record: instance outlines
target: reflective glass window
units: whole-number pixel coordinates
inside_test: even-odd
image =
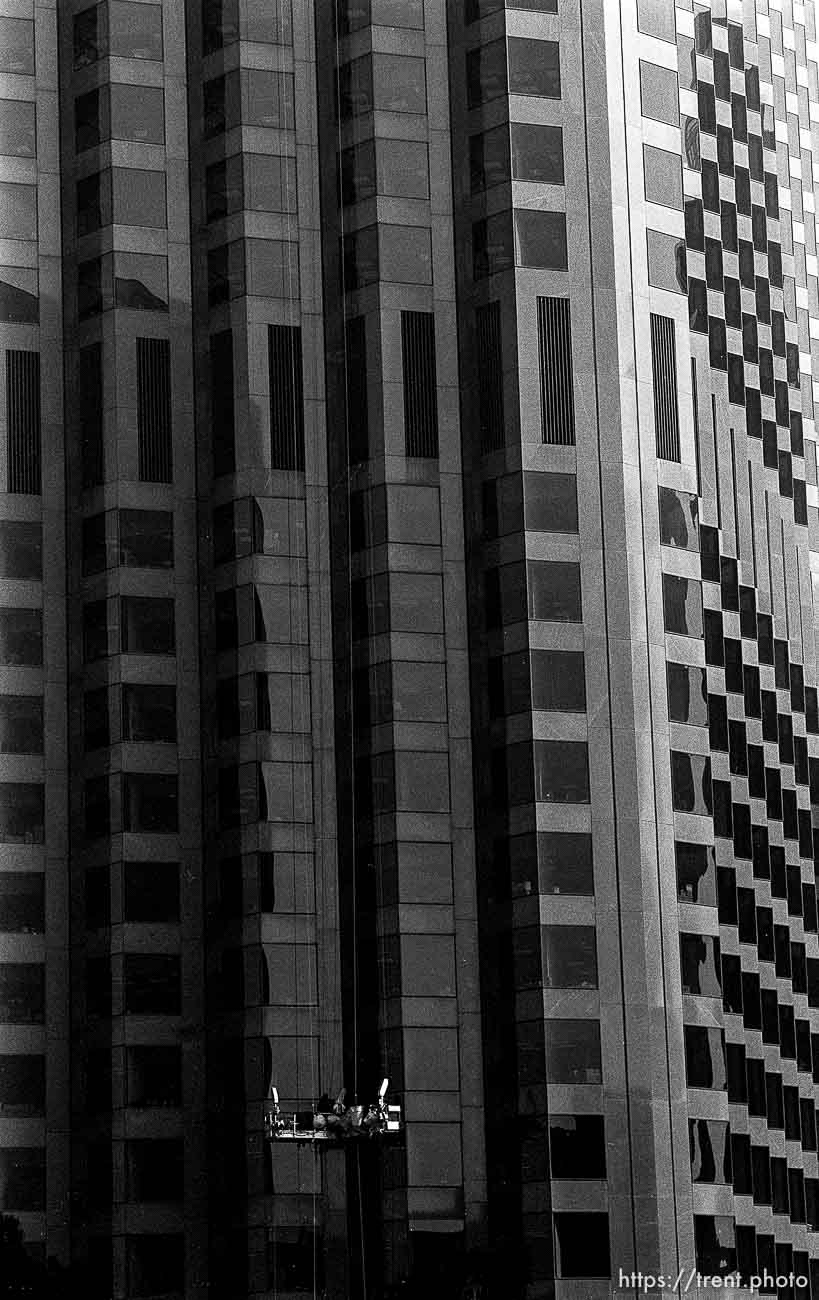
[[[706,671],[704,667],[673,663],[667,663],[667,674],[668,708],[670,721],[699,726],[708,726],[708,712]]]
[[[377,184],[378,192],[389,196],[415,198],[428,198],[429,192],[428,145],[424,142],[408,141],[391,139],[382,141],[377,149]]]
[[[119,513],[119,562],[123,567],[172,568],[174,563],[174,543],[173,514],[169,511],[122,509]]]
[[[299,271],[299,246],[296,241],[249,239],[245,242],[247,260],[246,285],[248,292],[260,297],[297,298],[300,292]]]
[[[132,253],[116,252],[115,257],[115,298],[117,306],[135,310],[168,311],[168,282],[167,261],[166,257]]]
[[[34,35],[34,23],[30,20],[11,17],[0,17],[0,72],[21,75],[33,75],[35,68]]]
[[[510,123],[511,141],[512,177],[517,180],[562,185],[564,181],[563,134],[561,127],[540,124]]]
[[[144,170],[116,168],[112,172],[113,188],[113,220],[116,224],[162,228],[166,227],[167,221],[164,173]]]
[[[537,801],[557,803],[589,803],[589,785],[588,747],[585,742],[539,740],[534,742],[534,796]]]
[[[159,1296],[177,1296],[183,1294],[185,1286],[185,1237],[181,1234],[151,1232],[125,1237],[128,1294],[136,1300]]]
[[[472,136],[469,141],[470,157],[470,184],[473,193],[489,189],[498,184],[508,182],[510,174],[509,131],[506,123],[477,135]]]
[[[719,940],[711,936],[688,933],[681,933],[680,938],[680,953],[682,984],[682,989],[685,994],[716,998],[721,997],[720,956]]]
[[[530,619],[560,622],[580,622],[582,618],[580,565],[572,562],[531,560],[527,562],[528,615]]]
[[[672,43],[676,41],[676,21],[674,0],[638,0],[637,9],[638,30],[645,34]]]
[[[45,875],[41,872],[16,872],[2,871],[0,875],[0,932],[35,934],[43,933],[45,928]]]
[[[408,114],[425,114],[426,108],[425,59],[374,52],[372,59],[373,106],[376,110]]]
[[[584,712],[586,707],[585,671],[585,657],[583,651],[565,651],[532,649],[531,654],[531,705],[535,710],[555,711]]]
[[[645,117],[675,126],[679,124],[679,105],[677,72],[640,59],[641,112]]]
[[[663,573],[664,626],[667,632],[699,638],[703,637],[703,615],[701,586],[698,580]]]
[[[83,722],[84,744],[87,753],[110,744],[110,717],[107,687],[104,686],[85,692],[83,700]]]
[[[687,294],[687,276],[685,240],[659,231],[648,229],[647,233],[648,277],[650,286],[683,294]]]
[[[423,0],[370,0],[370,20],[372,24],[397,28],[406,28],[418,30],[423,30],[424,24],[424,9]]]
[[[293,76],[289,74],[258,69],[243,69],[241,74],[242,120],[244,125],[283,129],[293,129],[295,124],[294,113]]]
[[[76,183],[77,232],[79,236],[91,233],[110,223],[111,219],[109,187],[105,182],[110,180],[110,175],[97,172],[85,177]]]
[[[514,212],[515,246],[515,258],[518,265],[547,269],[564,270],[568,269],[568,250],[565,212],[548,212],[517,208]]]
[[[481,46],[467,53],[466,59],[467,91],[468,106],[471,109],[505,94],[507,90],[507,69],[506,42],[501,39]]]
[[[152,1138],[129,1140],[126,1145],[127,1200],[137,1203],[168,1201],[182,1200],[184,1181],[184,1152],[182,1139]]]
[[[553,98],[560,98],[561,92],[559,46],[558,42],[511,36],[508,40],[508,93]]]
[[[532,531],[573,534],[578,532],[577,479],[575,475],[551,472],[525,472],[523,476],[524,514],[525,529]]]
[[[296,158],[251,154],[245,154],[244,159],[244,195],[245,205],[248,209],[275,212],[295,212],[297,208]]]
[[[602,1072],[599,1022],[595,1020],[571,1019],[557,1019],[545,1021],[545,1054],[548,1082],[566,1084],[601,1084]]]
[[[595,931],[592,926],[573,926],[545,925],[541,931],[543,970],[543,983],[545,988],[596,988],[598,983]]]
[[[672,798],[674,811],[710,817],[712,810],[711,767],[710,760],[701,755],[690,754],[678,751],[671,751]]]
[[[659,497],[660,539],[662,545],[695,551],[699,550],[698,523],[698,499],[696,495],[665,486],[659,486]]]
[[[175,644],[174,603],[172,598],[126,596],[121,598],[121,647],[123,653],[152,654],[173,654]]]
[[[23,695],[0,695],[0,753],[24,753],[39,754],[43,752],[43,697]]]
[[[158,87],[111,83],[110,88],[110,133],[111,139],[163,144],[165,139],[164,118],[164,91]]]
[[[277,44],[292,44],[292,0],[245,0],[242,9],[242,21],[241,36],[243,40],[262,43]]]
[[[722,1030],[696,1025],[685,1025],[684,1029],[685,1041],[686,1075],[688,1086],[722,1090],[726,1088],[725,1049]]]
[[[3,239],[15,239],[34,240],[37,235],[37,195],[36,186],[0,182],[0,228],[3,232]]]
[[[591,834],[576,832],[542,832],[537,834],[537,855],[539,864],[540,893],[594,895],[592,839]]]
[[[648,202],[676,209],[683,210],[682,162],[679,155],[644,143],[643,153],[645,196]]]
[[[29,101],[0,99],[0,155],[24,157],[36,157],[36,129],[35,104]]]
[[[383,280],[413,284],[432,284],[432,265],[431,238],[429,229],[394,225],[381,225],[379,235],[380,276]]]
[[[38,273],[37,269],[0,266],[0,322],[37,324],[39,319]]]
[[[692,1180],[696,1183],[719,1184],[731,1182],[731,1150],[728,1124],[722,1121],[703,1119],[689,1119],[689,1133]]]
[[[39,666],[43,663],[42,611],[34,609],[15,609],[4,607],[0,609],[0,665],[9,666]]]
[[[161,61],[163,56],[162,23],[162,10],[160,5],[127,2],[127,0],[111,0],[108,7],[109,39],[109,52],[113,56]]]

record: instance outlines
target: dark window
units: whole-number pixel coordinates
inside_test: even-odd
[[[347,431],[350,465],[356,465],[369,459],[369,429],[367,343],[366,319],[363,315],[347,320],[345,330],[345,393],[347,416]]]
[[[508,90],[510,94],[515,94],[555,98],[560,98],[561,91],[559,45],[556,41],[511,37],[507,41],[508,75]]]
[[[102,352],[101,343],[93,343],[79,350],[79,414],[82,460],[82,472],[83,486],[88,487],[102,483],[104,476]]]
[[[44,932],[45,924],[44,910],[45,878],[41,872],[4,872],[0,873],[0,928],[3,932],[32,934]]]
[[[105,48],[99,24],[100,6],[95,5],[76,14],[73,21],[73,57],[75,69],[80,69],[96,62],[103,54]]]
[[[585,742],[573,741],[554,741],[540,740],[534,742],[534,771],[535,783],[534,794],[535,800],[556,803],[589,803],[589,780],[588,747]]]
[[[24,695],[0,695],[0,753],[39,754],[43,753],[43,701],[41,697]]]
[[[541,211],[533,209],[514,209],[515,259],[517,265],[545,269],[568,270],[568,251],[565,213]]]
[[[28,1212],[41,1212],[45,1210],[46,1187],[46,1176],[45,1147],[10,1146],[0,1150],[0,1177],[4,1190],[4,1211],[13,1215],[15,1211]]]
[[[716,998],[721,996],[720,957],[719,939],[683,932],[680,936],[680,952],[682,989],[685,994]]]
[[[22,580],[39,580],[42,576],[42,528],[40,523],[9,520],[0,520],[0,577]]]
[[[170,345],[167,339],[137,338],[137,409],[139,472],[140,481],[168,483],[172,482],[172,431]]]
[[[510,124],[512,175],[513,179],[550,184],[564,184],[563,136],[562,127],[514,122]],[[505,140],[505,128],[502,134]]]
[[[164,109],[164,91],[159,87],[111,83],[109,88],[110,98],[110,133],[112,139],[148,143],[165,144]]]
[[[538,710],[584,712],[586,707],[584,652],[541,650],[531,650],[531,707]]]
[[[706,676],[706,670],[701,667],[672,663],[667,663],[668,708],[670,721],[699,726],[708,726],[708,712]]]
[[[176,743],[176,691],[175,686],[147,685],[122,685],[122,737],[124,741],[139,742],[157,742]]]
[[[181,1234],[162,1234],[154,1232],[125,1237],[128,1294],[138,1300],[156,1297],[182,1296],[185,1285],[185,1237]]]
[[[728,1124],[720,1121],[703,1119],[689,1119],[689,1140],[690,1144],[692,1181],[696,1183],[721,1184],[731,1182],[731,1150]]]
[[[138,1203],[165,1201],[178,1201],[182,1199],[184,1183],[183,1143],[181,1139],[149,1138],[128,1141],[126,1145],[127,1200]]]
[[[602,1179],[606,1178],[606,1149],[603,1117],[595,1115],[555,1115],[549,1119],[549,1139],[550,1173],[553,1178]]]
[[[268,325],[268,338],[272,469],[304,471],[304,414],[301,328],[292,326]]]
[[[529,561],[527,565],[527,578],[529,613],[531,619],[559,622],[580,622],[582,618],[580,568],[578,564],[566,562]]]
[[[712,810],[711,770],[710,759],[700,756],[672,750],[671,758],[672,792],[674,811],[705,816],[710,815]]]
[[[235,422],[233,344],[231,330],[224,330],[210,337],[210,394],[211,440],[213,459],[213,471],[215,476],[232,473],[235,467]]]
[[[434,314],[425,312],[401,312],[401,325],[405,432],[405,454],[409,457],[436,457],[438,453],[438,420]]]
[[[179,1107],[182,1100],[181,1073],[181,1049],[176,1046],[151,1045],[127,1047],[127,1105],[131,1107]]]
[[[179,920],[179,864],[175,862],[134,862],[123,863],[123,918],[124,922],[149,923],[175,922]]]
[[[560,1019],[545,1021],[545,1054],[549,1083],[600,1084],[602,1080],[600,1034],[599,1022],[595,1020]]]
[[[504,448],[505,438],[503,385],[503,363],[501,329],[501,304],[496,301],[476,307],[476,320],[478,380],[478,411],[480,427],[480,444],[482,452],[490,452]]]
[[[523,473],[524,513],[524,522],[526,530],[535,531],[572,534],[578,532],[578,514],[576,477],[572,474],[533,471]]]
[[[590,834],[571,832],[558,833],[542,832],[537,835],[537,854],[540,865],[540,886],[543,893],[562,894],[593,895],[593,867],[592,838]],[[513,856],[512,876],[516,875]]]
[[[173,654],[175,645],[174,614],[174,602],[172,598],[127,596],[121,598],[121,648],[123,653],[150,654]]]
[[[110,719],[107,687],[104,686],[85,692],[83,702],[83,725],[84,747],[87,753],[110,744]]]
[[[118,516],[119,536],[119,564],[124,567],[169,569],[173,567],[174,553],[173,514],[169,511],[121,509]]]
[[[123,830],[127,832],[160,833],[175,833],[178,829],[179,813],[178,778],[174,775],[139,773],[122,773],[122,808]]]
[[[11,1024],[43,1024],[45,1017],[45,967],[38,963],[0,963],[0,1014],[5,1022]]]
[[[544,444],[575,445],[575,422],[570,303],[567,298],[550,297],[537,299],[539,356],[541,380],[541,415]]]
[[[597,988],[597,966],[595,932],[594,927],[580,926],[547,926],[542,926],[542,975],[544,988]]]
[[[556,1249],[555,1267],[559,1278],[582,1278],[597,1277],[608,1278],[611,1274],[608,1221],[608,1214],[600,1212],[559,1212],[554,1214]]]
[[[720,1090],[726,1088],[726,1077],[723,1035],[720,1029],[691,1025],[684,1025],[685,1038],[686,1078],[688,1086]]]
[[[716,905],[715,880],[715,863],[713,846],[687,843],[677,841],[675,845],[678,897],[682,901],[711,906]]]
[[[162,11],[159,4],[128,3],[121,0],[113,0],[109,7],[109,48],[112,56],[159,61],[163,58]]]
[[[705,1215],[694,1215],[696,1263],[697,1269],[701,1272],[708,1272],[711,1276],[730,1274],[736,1269],[736,1255],[733,1217]]]
[[[126,954],[124,958],[124,1006],[126,1014],[151,1015],[178,1015],[181,1007],[181,982],[180,959],[177,955],[146,954]]]
[[[680,447],[676,363],[676,349],[674,323],[673,319],[652,313],[650,318],[656,448],[658,458],[673,461],[680,462]]]
[[[0,1114],[5,1118],[26,1118],[44,1114],[45,1104],[45,1057],[41,1055],[5,1054],[0,1056]]]
[[[43,659],[42,612],[36,609],[18,609],[3,606],[0,610],[0,666],[41,666]]]
[[[6,353],[7,472],[7,490],[11,493],[38,495],[41,490],[41,414],[40,391],[40,353],[8,349]]]

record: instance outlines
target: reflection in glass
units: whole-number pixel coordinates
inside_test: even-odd
[[[708,726],[708,713],[706,671],[703,667],[672,663],[667,663],[667,679],[669,720],[697,726]]]
[[[685,994],[714,998],[721,997],[720,954],[719,940],[712,936],[705,936],[694,933],[681,933],[680,938],[680,951],[682,990]]]
[[[130,3],[125,0],[111,0],[108,9],[110,54],[114,56],[161,61],[163,56],[162,25],[162,10],[159,4]]]
[[[700,755],[671,751],[672,793],[674,811],[706,816],[710,815],[712,810],[711,771],[710,759]]]
[[[0,266],[0,322],[37,324],[39,319],[38,273],[36,269]],[[0,113],[2,113],[2,104],[0,104]]]
[[[115,303],[117,307],[139,310],[168,311],[167,261],[165,257],[133,253],[116,252],[115,257]]]
[[[559,44],[554,41],[516,37],[509,37],[508,42],[508,62],[509,94],[554,98],[560,98],[561,93]]]
[[[703,636],[703,622],[702,593],[699,581],[693,579],[665,573],[663,579],[664,624],[667,632],[699,638]]]

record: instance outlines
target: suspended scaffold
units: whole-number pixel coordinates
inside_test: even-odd
[[[345,1090],[332,1102],[325,1094],[311,1111],[282,1115],[276,1086],[272,1087],[270,1098],[265,1104],[265,1136],[268,1141],[288,1141],[303,1144],[325,1144],[340,1146],[348,1142],[377,1138],[389,1138],[400,1133],[402,1126],[401,1105],[386,1103],[389,1080],[384,1078],[375,1101],[368,1106],[357,1104],[345,1105]]]

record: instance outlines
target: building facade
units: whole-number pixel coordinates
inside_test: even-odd
[[[0,0],[0,1209],[20,1219],[31,1253],[58,1259],[93,1297],[361,1297],[470,1294],[567,1300],[640,1290],[632,1274],[760,1277],[762,1294],[819,1296],[819,922],[819,707],[813,571],[819,572],[819,496],[813,399],[819,316],[813,153],[819,150],[819,44],[813,0],[103,0]],[[371,1098],[385,1075],[404,1112],[400,1138],[323,1151],[265,1140],[265,1101],[275,1085],[284,1110],[307,1111],[323,1092]]]

